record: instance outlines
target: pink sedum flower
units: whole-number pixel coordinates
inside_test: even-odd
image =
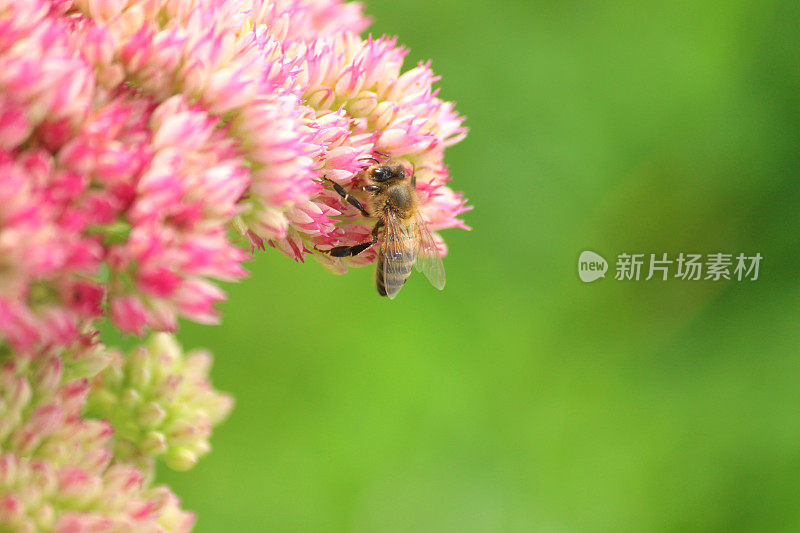
[[[468,209],[464,198],[450,188],[444,150],[467,133],[452,104],[440,99],[429,63],[403,71],[404,49],[393,39],[358,36],[369,24],[359,3],[321,0],[0,0],[0,531],[189,531],[194,519],[167,488],[150,486],[157,457],[176,470],[190,468],[209,450],[210,429],[227,415],[233,400],[208,384],[209,355],[199,350],[185,354],[171,336],[161,333],[127,354],[100,346],[93,330],[104,317],[125,334],[175,330],[179,316],[207,325],[220,321],[215,305],[226,297],[218,283],[242,279],[248,250],[273,248],[300,262],[309,255],[337,274],[376,261],[375,246],[349,258],[333,258],[318,250],[367,242],[375,220],[366,218],[331,189],[329,180],[360,196],[360,172],[378,155],[401,159],[415,170],[419,205],[432,231],[466,226],[458,216]],[[440,254],[447,253],[443,240],[434,234]]]
[[[236,280],[243,276],[243,252],[229,242],[226,226],[230,222],[256,249],[269,244],[298,261],[310,254],[337,273],[375,260],[373,249],[353,258],[333,259],[315,250],[364,240],[370,223],[322,183],[322,177],[356,191],[358,173],[377,152],[404,159],[416,169],[419,199],[432,230],[465,226],[457,216],[466,210],[464,199],[448,188],[442,151],[465,135],[461,117],[431,89],[436,79],[426,63],[402,73],[404,51],[391,38],[362,39],[355,34],[367,25],[359,5],[332,1],[238,1],[100,0],[0,2],[0,115],[6,118],[0,131],[0,163],[6,169],[0,177],[0,241],[7,274],[0,285],[0,335],[16,349],[30,351],[72,340],[82,325],[106,312],[121,330],[141,334],[147,329],[173,330],[179,315],[208,324],[218,320],[213,306],[225,296],[210,280]]]

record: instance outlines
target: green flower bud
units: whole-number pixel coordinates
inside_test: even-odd
[[[206,351],[195,351],[185,354],[172,336],[165,333],[151,335],[144,345],[129,352],[126,357],[115,357],[107,368],[93,379],[86,411],[88,415],[109,420],[116,432],[115,453],[119,456],[135,459],[137,455],[163,459],[169,467],[179,470],[191,468],[210,448],[208,441],[213,425],[223,420],[230,411],[233,402],[230,396],[214,391],[207,379],[212,357]]]

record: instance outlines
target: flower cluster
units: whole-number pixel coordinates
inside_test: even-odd
[[[217,319],[212,305],[224,295],[208,278],[234,280],[244,275],[242,250],[229,241],[225,225],[241,210],[237,203],[248,186],[248,172],[231,139],[215,118],[179,94],[159,102],[126,86],[103,89],[94,77],[91,65],[71,46],[69,21],[47,15],[45,3],[12,3],[0,10],[11,15],[0,30],[0,49],[7,48],[0,56],[0,98],[6,97],[6,108],[21,109],[18,128],[6,128],[0,157],[0,333],[16,351],[29,352],[74,341],[83,325],[106,312],[122,331],[142,334],[145,328],[174,330],[178,314],[203,323]]]
[[[0,0],[0,398],[0,530],[186,530],[192,521],[167,489],[149,486],[155,457],[176,469],[189,468],[208,450],[209,429],[227,415],[232,400],[214,391],[205,380],[211,356],[201,351],[184,354],[172,338],[161,334],[127,353],[101,347],[94,336],[99,321],[107,320],[123,333],[175,330],[180,317],[202,323],[218,322],[215,305],[226,296],[217,282],[241,280],[248,249],[271,247],[300,262],[309,255],[337,273],[375,261],[374,249],[350,258],[333,258],[318,250],[367,241],[372,225],[327,185],[326,179],[357,192],[362,171],[374,157],[401,158],[416,170],[418,200],[431,230],[465,226],[458,216],[467,209],[463,197],[449,188],[443,151],[466,134],[452,103],[439,99],[429,63],[403,72],[404,49],[393,39],[358,36],[370,24],[358,3],[327,0]]]
[[[125,358],[119,353],[114,353],[112,364],[94,378],[86,410],[88,415],[109,420],[117,430],[115,454],[118,459],[135,460],[141,457],[164,457],[168,466],[178,470],[184,470],[194,466],[198,458],[209,451],[208,437],[212,426],[225,418],[233,405],[231,397],[217,392],[208,384],[207,375],[211,359],[206,351],[195,351],[185,355],[175,340],[169,334],[161,333],[153,336],[146,345],[132,350]]]
[[[195,520],[192,515],[179,509],[177,498],[165,487],[149,487],[146,472],[117,460],[112,452],[115,438],[114,428],[108,421],[83,417],[82,412],[91,388],[88,379],[113,361],[102,347],[84,339],[63,350],[42,352],[33,358],[7,358],[0,366],[0,530],[19,531],[188,531]]]

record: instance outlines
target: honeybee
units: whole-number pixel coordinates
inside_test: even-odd
[[[413,170],[409,172],[398,162],[390,160],[383,162],[370,157],[373,163],[359,173],[359,182],[364,184],[360,189],[367,194],[368,211],[362,204],[337,183],[327,180],[344,200],[359,210],[363,216],[378,219],[372,230],[370,241],[352,246],[338,246],[324,252],[334,257],[355,256],[380,241],[376,272],[376,287],[379,294],[393,299],[404,285],[414,266],[426,276],[433,286],[440,290],[446,285],[444,268],[435,243],[419,211],[416,189],[416,176]],[[378,236],[380,228],[384,228],[381,240]]]

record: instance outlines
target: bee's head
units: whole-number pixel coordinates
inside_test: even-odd
[[[399,163],[392,162],[388,162],[384,164],[376,164],[371,166],[367,171],[367,178],[376,183],[381,183],[392,180],[402,181],[406,176],[406,172],[403,166]]]

